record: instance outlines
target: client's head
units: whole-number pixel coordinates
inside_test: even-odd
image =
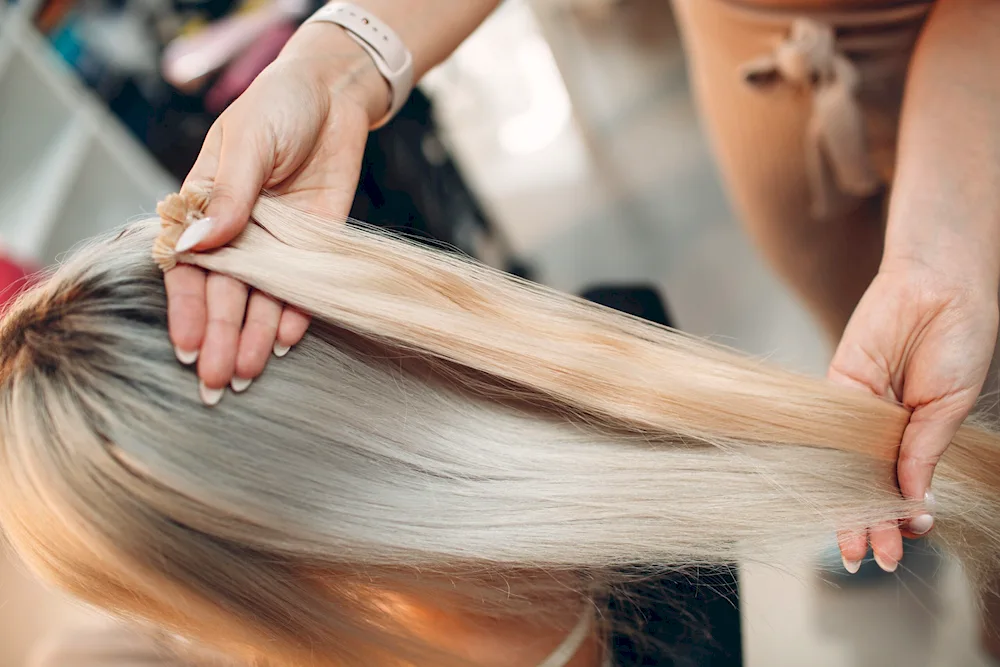
[[[394,664],[391,657],[419,653],[432,614],[467,604],[471,593],[483,613],[516,605],[517,587],[509,591],[511,571],[484,570],[484,560],[519,548],[491,530],[498,514],[515,523],[519,509],[516,494],[505,504],[504,478],[518,470],[495,459],[507,445],[513,451],[541,443],[535,463],[545,466],[545,436],[524,417],[481,401],[457,401],[439,372],[318,322],[294,352],[274,363],[251,389],[210,409],[199,402],[194,372],[178,363],[166,333],[166,302],[162,275],[148,255],[158,226],[143,222],[112,240],[85,248],[11,308],[0,331],[0,517],[16,549],[43,578],[101,607],[220,645],[228,651],[281,663],[354,664]],[[553,595],[580,613],[582,596]]]

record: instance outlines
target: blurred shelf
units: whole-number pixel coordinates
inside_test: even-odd
[[[86,168],[77,171],[68,183],[55,214],[56,222],[38,247],[38,259],[45,264],[50,264],[82,241],[108,232],[124,225],[133,219],[151,211],[150,199],[126,165],[116,157],[106,144],[98,141],[89,146]]]
[[[19,259],[48,265],[81,241],[117,228],[140,215],[152,213],[159,198],[179,186],[96,96],[92,94],[35,28],[31,20],[40,1],[24,0],[16,5],[5,5],[0,16],[0,129],[0,241],[8,252]]]
[[[51,222],[52,213],[62,193],[61,188],[83,162],[90,134],[83,118],[48,86],[30,59],[21,51],[13,51],[0,75],[0,98],[5,101],[0,107],[0,232],[0,240],[15,257],[36,260],[35,253]]]

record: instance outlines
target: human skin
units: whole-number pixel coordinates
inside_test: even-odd
[[[968,417],[983,388],[996,342],[1000,280],[1000,134],[991,129],[1000,115],[1000,82],[994,73],[1000,50],[1000,3],[995,0],[939,0],[928,20],[911,63],[901,121],[896,175],[890,204],[883,256],[879,271],[849,321],[830,367],[830,378],[899,401],[913,411],[904,433],[897,468],[898,484],[905,497],[920,500],[930,491],[934,468],[962,422]],[[932,528],[933,498],[927,497],[927,513],[906,524],[873,527],[867,535],[841,535],[840,545],[846,564],[861,560],[869,540],[884,569],[894,569],[902,556],[901,534],[924,535]]]

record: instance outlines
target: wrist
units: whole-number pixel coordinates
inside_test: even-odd
[[[371,126],[384,116],[390,105],[392,93],[388,83],[379,71],[369,54],[339,26],[329,23],[313,23],[301,26],[287,43],[278,58],[283,63],[292,63],[295,67],[308,70],[332,95],[344,95],[365,109]]]
[[[983,290],[995,296],[1000,288],[1000,252],[990,244],[976,243],[967,239],[938,240],[934,245],[919,243],[887,243],[880,268],[881,272],[921,272],[935,275],[943,281],[977,291]]]
[[[980,195],[951,182],[947,174],[926,171],[925,165],[901,159],[893,196],[890,202],[882,266],[920,268],[934,272],[953,283],[997,292],[1000,286],[1000,211],[995,197]]]

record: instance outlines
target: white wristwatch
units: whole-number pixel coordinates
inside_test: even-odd
[[[389,110],[371,129],[376,129],[385,125],[395,116],[409,98],[413,85],[413,64],[412,55],[398,36],[390,27],[362,8],[348,2],[331,2],[315,12],[304,24],[315,22],[329,22],[339,26],[370,55],[380,73],[389,84],[391,97]]]

